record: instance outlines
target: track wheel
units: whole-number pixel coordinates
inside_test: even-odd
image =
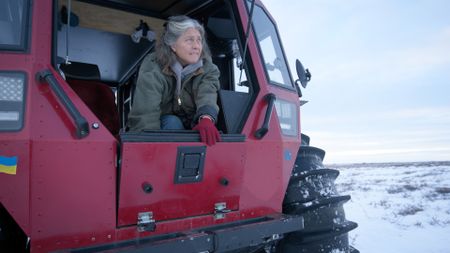
[[[309,146],[309,137],[302,134],[302,145],[299,150],[291,176],[290,180],[283,203],[283,213],[301,215],[304,217],[304,230],[288,234],[280,243],[277,252],[290,253],[314,253],[319,252],[323,253],[346,252],[356,253],[358,251],[350,246],[348,240],[348,232],[356,228],[357,224],[354,222],[346,220],[343,204],[351,198],[348,195],[340,196],[337,191],[335,185],[335,180],[339,174],[339,171],[333,169],[325,168],[323,162],[325,151],[321,149]]]

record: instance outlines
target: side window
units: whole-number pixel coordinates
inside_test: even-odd
[[[29,0],[2,0],[0,3],[0,50],[15,51],[26,51],[28,44],[28,33],[27,29],[29,22],[28,23],[29,18],[30,6]]]
[[[267,36],[259,41],[260,47],[263,54],[264,59],[267,72],[270,78],[270,80],[280,84],[284,84],[287,83],[284,76],[283,66],[280,58],[278,58],[275,48],[273,39],[271,36]]]
[[[271,84],[273,84],[288,88],[293,89],[293,84],[282,48],[276,28],[268,16],[260,6],[256,5],[254,6],[253,21],[253,25],[254,29],[261,53],[267,76]]]

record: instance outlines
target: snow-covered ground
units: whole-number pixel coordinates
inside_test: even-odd
[[[328,165],[327,167],[339,169],[341,173],[336,182],[338,189],[342,195],[350,194],[352,199],[344,205],[347,219],[357,222],[359,226],[356,230],[350,232],[349,239],[352,245],[362,253],[404,253],[450,253],[450,162],[425,162],[423,163],[396,163],[372,164]]]

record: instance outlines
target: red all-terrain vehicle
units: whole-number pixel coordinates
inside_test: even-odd
[[[348,243],[347,232],[356,227],[355,223],[346,220],[342,205],[351,197],[338,195],[333,183],[339,172],[323,167],[324,151],[310,146],[307,136],[300,134],[300,91],[297,82],[306,83],[310,77],[298,61],[297,68],[299,80],[293,81],[278,34],[275,22],[260,1],[236,0],[58,0],[0,0],[0,252],[307,252],[356,252]],[[197,131],[153,131],[131,132],[126,130],[127,116],[133,102],[134,86],[142,59],[154,49],[153,35],[158,34],[167,18],[174,15],[187,15],[197,19],[204,25],[214,62],[221,70],[219,99],[220,111],[218,123],[222,141],[211,147],[203,145]]]

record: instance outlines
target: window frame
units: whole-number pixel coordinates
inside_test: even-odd
[[[271,77],[265,64],[264,52],[263,52],[255,27],[255,9],[253,10],[252,23],[252,27],[254,36],[257,46],[259,54],[260,59],[263,65],[264,71],[269,84],[295,92],[296,92],[295,84],[294,84],[291,73],[283,46],[280,39],[279,32],[276,25],[267,12],[263,7],[255,3],[254,8],[259,8],[260,10],[271,24],[273,29],[276,36],[271,38],[276,40],[274,44],[275,47],[277,43],[278,44],[281,55],[276,55],[282,57],[282,62],[285,66],[287,75],[289,82],[284,84],[271,79]],[[251,1],[247,0],[247,5],[246,5],[248,13],[250,13],[250,2]]]
[[[22,18],[20,34],[21,35],[19,40],[17,44],[1,44],[0,42],[0,52],[4,52],[5,51],[10,52],[27,53],[29,50],[30,41],[31,27],[31,13],[32,5],[31,0],[23,0]]]

